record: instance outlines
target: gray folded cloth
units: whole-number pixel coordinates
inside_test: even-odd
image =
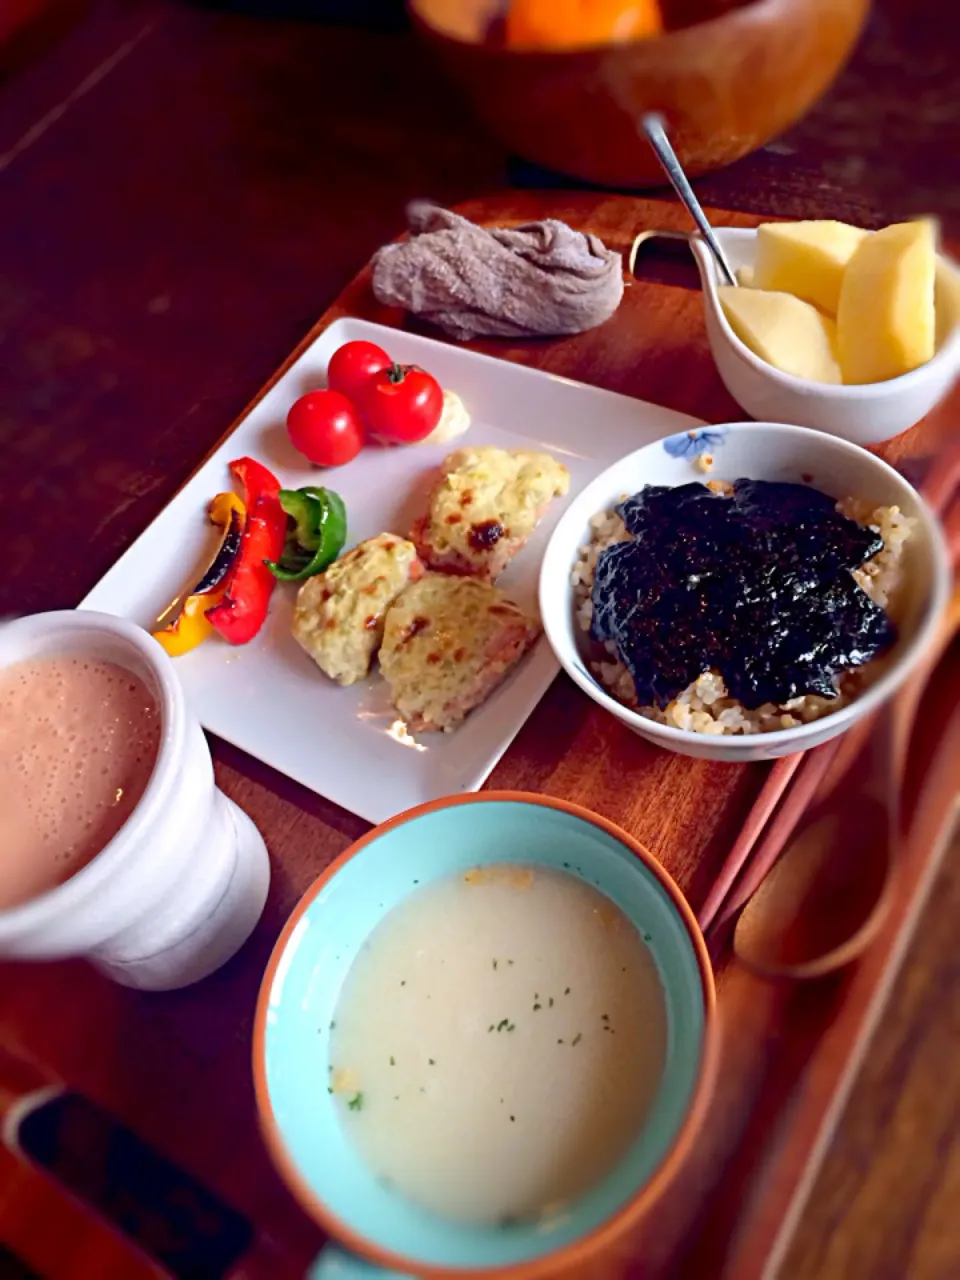
[[[380,303],[400,306],[433,323],[453,337],[464,341],[481,335],[515,337],[579,333],[603,322],[617,309],[623,294],[622,256],[606,248],[597,236],[578,232],[553,218],[512,228],[481,228],[460,215],[419,200],[407,207],[410,240],[382,247],[373,257],[373,290]]]

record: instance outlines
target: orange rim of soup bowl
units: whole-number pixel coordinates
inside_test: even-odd
[[[694,1144],[704,1122],[715,1085],[719,1053],[715,981],[707,947],[692,910],[673,878],[645,847],[616,824],[571,801],[522,791],[493,790],[443,798],[411,808],[375,827],[343,851],[306,890],[286,922],[273,949],[258,993],[253,1036],[253,1068],[256,1103],[262,1136],[277,1169],[303,1209],[320,1225],[331,1240],[368,1262],[391,1270],[416,1274],[426,1280],[456,1280],[463,1277],[497,1276],[497,1280],[542,1280],[598,1257],[634,1228],[669,1187]],[[499,802],[523,803],[566,812],[602,830],[635,854],[665,889],[686,928],[700,971],[704,1016],[701,1058],[695,1087],[683,1121],[659,1164],[631,1198],[599,1225],[568,1244],[528,1260],[492,1269],[488,1267],[439,1267],[379,1247],[332,1213],[299,1171],[289,1153],[271,1105],[266,1077],[266,1030],[269,996],[280,961],[297,925],[327,883],[356,855],[387,832],[429,813],[457,806]]]

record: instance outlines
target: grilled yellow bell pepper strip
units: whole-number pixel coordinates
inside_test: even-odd
[[[215,630],[205,615],[207,611],[220,602],[226,589],[228,573],[238,554],[246,518],[246,510],[243,501],[233,492],[223,492],[215,496],[208,509],[209,518],[223,533],[213,560],[201,579],[186,598],[176,619],[165,627],[152,633],[169,655],[175,657],[183,655],[196,647]]]

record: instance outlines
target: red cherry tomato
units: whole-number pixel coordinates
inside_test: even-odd
[[[332,390],[318,390],[306,394],[296,401],[288,413],[287,430],[292,443],[308,460],[316,465],[326,467],[340,466],[352,460],[360,452],[364,437],[363,422],[355,405],[342,393]]]
[[[443,408],[443,392],[436,378],[415,366],[402,366],[395,363],[371,375],[359,400],[359,405],[371,431],[376,437],[392,442],[412,443],[423,439],[431,433],[439,422]]]
[[[368,381],[374,374],[391,365],[391,359],[384,350],[375,344],[360,339],[345,344],[335,351],[328,364],[327,382],[330,389],[337,391],[358,402]]]

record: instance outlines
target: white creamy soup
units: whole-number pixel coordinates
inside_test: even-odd
[[[383,919],[358,955],[344,983],[332,1026],[329,1088],[335,1093],[346,1131],[371,1169],[401,1194],[447,1218],[468,1222],[501,1222],[554,1212],[601,1180],[626,1152],[642,1126],[662,1076],[667,1036],[666,1004],[653,957],[636,929],[610,900],[573,875],[538,867],[502,864],[445,877],[415,891]]]

